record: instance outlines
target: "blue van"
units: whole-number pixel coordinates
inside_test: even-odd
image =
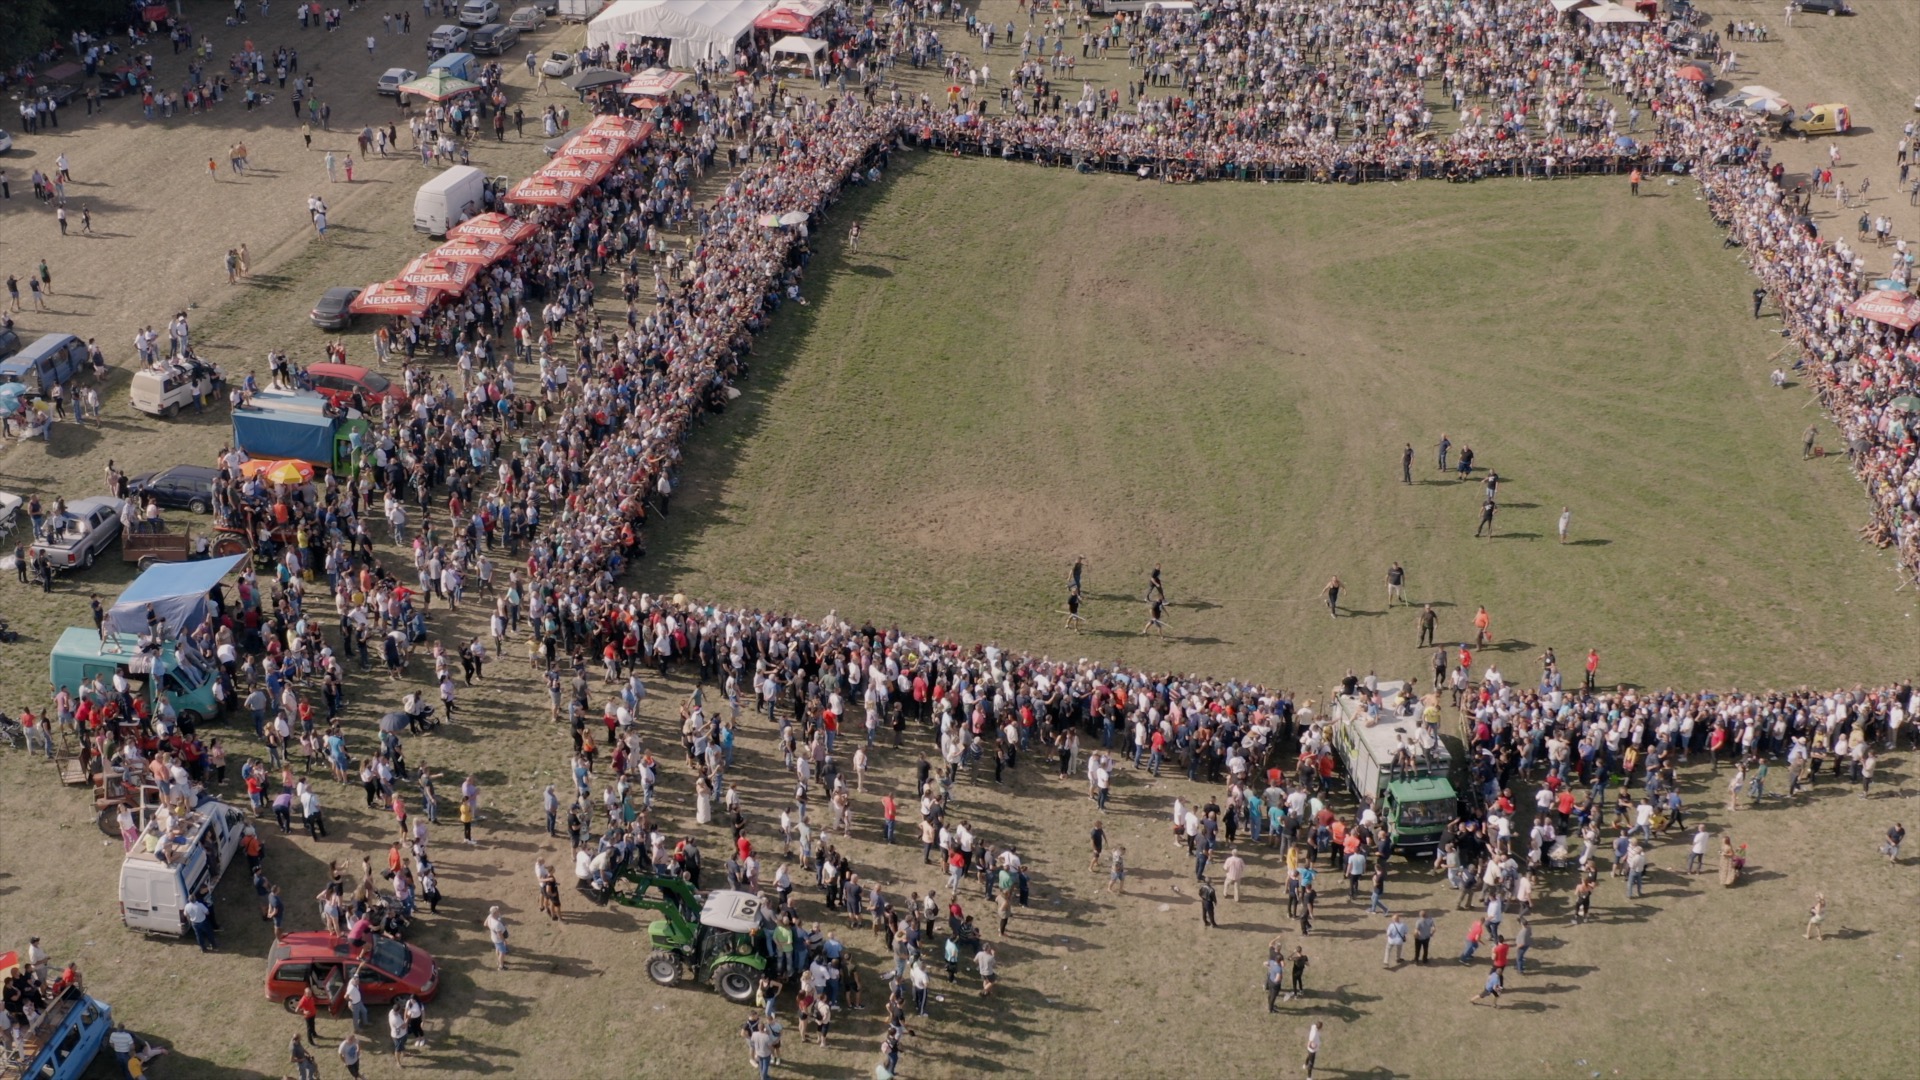
[[[48,334],[0,363],[0,382],[24,383],[33,391],[44,394],[58,384],[66,384],[87,362],[89,353],[85,342],[71,334]]]
[[[18,1075],[33,1080],[78,1080],[86,1074],[111,1033],[113,1023],[110,1006],[87,995],[76,986],[65,987],[28,1031],[25,1049],[25,1066]]]

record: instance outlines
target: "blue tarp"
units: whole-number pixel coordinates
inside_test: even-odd
[[[150,603],[166,625],[168,638],[177,638],[203,621],[207,613],[207,593],[245,558],[244,554],[198,561],[160,564],[147,569],[117,598],[108,613],[108,628],[120,633],[143,634],[147,631],[146,608]]]

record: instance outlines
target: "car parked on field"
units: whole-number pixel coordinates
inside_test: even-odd
[[[524,32],[541,28],[546,20],[546,13],[539,7],[530,5],[515,10],[508,19],[508,24]]]
[[[137,494],[151,494],[164,509],[184,509],[196,514],[210,513],[214,504],[213,495],[218,473],[208,466],[182,464],[134,476],[129,481],[131,490]]]
[[[462,26],[479,27],[500,21],[502,14],[500,6],[495,0],[466,0],[460,7],[458,19]]]
[[[0,153],[3,153],[11,149],[13,145],[13,138],[11,134],[3,129],[0,129]]]
[[[1822,14],[1830,16],[1852,15],[1856,13],[1845,0],[1798,0],[1798,7],[1801,12],[1809,14]]]
[[[91,567],[98,555],[119,538],[122,527],[116,499],[104,496],[91,496],[68,502],[65,514],[58,517],[49,514],[39,535],[35,537],[29,552],[31,558],[45,554],[56,573],[77,567]]]
[[[549,77],[562,78],[572,75],[577,68],[577,61],[573,55],[564,51],[553,51],[541,65],[541,71]]]
[[[387,70],[380,75],[377,81],[377,93],[386,96],[398,96],[401,85],[417,77],[417,71],[396,66]]]
[[[315,326],[325,330],[342,330],[349,326],[352,316],[348,306],[360,295],[362,289],[355,287],[335,287],[327,290],[310,311],[310,320]]]
[[[323,362],[310,365],[306,370],[306,377],[315,392],[326,398],[333,405],[344,406],[349,404],[357,392],[370,409],[377,409],[388,396],[404,400],[404,392],[384,375],[358,365]]]
[[[516,45],[521,32],[513,26],[497,23],[490,23],[478,29],[473,36],[471,48],[474,53],[481,55],[501,55]]]
[[[427,45],[430,52],[447,53],[464,50],[470,39],[470,32],[462,27],[450,24],[438,26],[429,36]]]
[[[392,938],[376,937],[357,949],[345,938],[321,931],[288,932],[270,948],[265,990],[268,999],[281,1002],[288,1012],[294,1012],[302,996],[310,989],[322,1010],[345,1002],[345,987],[350,976],[358,970],[363,1001],[368,1006],[384,1006],[401,997],[413,996],[423,1003],[431,1003],[439,991],[438,969],[432,957],[423,949]]]

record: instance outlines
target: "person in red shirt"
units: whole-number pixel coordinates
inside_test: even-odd
[[[1585,678],[1584,685],[1586,690],[1590,692],[1594,689],[1596,675],[1599,662],[1599,657],[1596,649],[1590,649],[1585,662]]]
[[[1510,955],[1510,944],[1503,939],[1496,942],[1492,951],[1492,958],[1493,968],[1500,980],[1500,985],[1504,988],[1505,980],[1504,973],[1508,966]]]
[[[886,843],[893,844],[897,817],[897,805],[895,797],[891,792],[882,797],[883,828]]]

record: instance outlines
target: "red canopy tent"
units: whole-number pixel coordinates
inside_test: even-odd
[[[1849,310],[1851,315],[1909,332],[1920,325],[1920,296],[1901,291],[1883,289],[1869,293],[1856,300]]]
[[[533,205],[564,206],[576,201],[585,190],[585,185],[551,176],[535,175],[523,180],[514,186],[504,198],[505,202],[515,205]]]
[[[394,280],[454,294],[464,291],[478,275],[478,267],[470,262],[453,261],[429,255],[417,256]]]
[[[486,239],[508,244],[515,244],[531,238],[538,233],[538,227],[532,223],[500,213],[485,213],[477,216],[448,230],[448,239]]]
[[[605,161],[579,159],[567,156],[557,156],[536,172],[535,176],[570,182],[583,186],[591,186],[605,179],[612,172],[612,165]]]
[[[784,0],[755,19],[753,26],[757,29],[792,34],[804,33],[820,15],[830,8],[832,0]]]
[[[410,284],[396,280],[372,284],[365,289],[349,305],[350,311],[357,314],[378,314],[408,316],[424,314],[439,298],[439,293],[422,285]]]
[[[487,238],[462,237],[453,239],[430,252],[428,256],[453,262],[465,262],[483,266],[491,265],[510,254],[514,245]]]

